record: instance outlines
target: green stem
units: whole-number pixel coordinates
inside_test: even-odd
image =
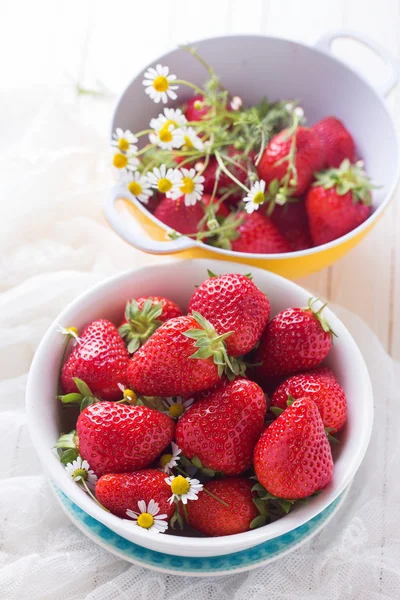
[[[182,501],[181,505],[182,504],[183,511],[186,523],[188,524],[189,522],[188,517],[186,503],[185,505]]]
[[[82,483],[86,491],[89,495],[101,508],[107,512],[110,512],[109,509],[108,509],[101,504],[91,491],[87,485],[85,480],[82,479],[80,483]]]
[[[215,73],[213,69],[197,52],[193,47],[186,45],[181,45],[180,47],[188,52],[198,60],[205,68],[209,73],[211,77],[215,75]]]
[[[139,156],[145,153],[149,150],[157,146],[154,144],[147,144],[146,146],[137,152],[135,156]]]
[[[203,486],[203,491],[213,498],[227,507],[228,507],[228,504],[222,500],[205,488]],[[189,476],[184,470],[179,467],[176,466],[175,469],[176,470],[181,474],[186,477],[190,477]]]
[[[199,87],[196,85],[189,82],[185,80],[181,80],[177,79],[171,82],[172,85],[177,84],[185,85],[191,88],[196,91],[199,95],[204,95],[204,91]]]
[[[151,129],[144,129],[146,130],[138,131],[140,132],[133,134],[138,138],[142,136],[153,132],[153,130]]]
[[[248,194],[250,190],[235,177],[226,167],[222,160],[220,153],[216,150],[215,155],[216,159],[220,167],[237,185],[246,191]]]

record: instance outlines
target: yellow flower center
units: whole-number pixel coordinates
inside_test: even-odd
[[[132,405],[133,404],[136,402],[137,396],[135,392],[133,390],[129,389],[125,389],[123,393],[123,395],[124,399],[129,401]]]
[[[193,144],[190,138],[186,135],[184,137],[184,143],[187,148],[193,148]]]
[[[135,196],[137,196],[141,194],[143,190],[142,191],[142,187],[138,181],[131,181],[130,183],[129,181],[128,187],[129,191]]]
[[[88,476],[88,474],[86,470],[82,468],[79,468],[75,470],[73,474],[73,478],[80,477],[84,480],[87,480]]]
[[[113,160],[113,165],[118,169],[126,167],[128,163],[128,159],[127,156],[119,153],[115,153]]]
[[[265,199],[264,196],[263,192],[259,191],[254,197],[253,199],[253,203],[259,205],[263,204]]]
[[[66,328],[66,331],[71,333],[74,334],[78,335],[78,329],[75,327],[70,327]]]
[[[177,402],[177,403],[172,404],[169,409],[169,414],[172,418],[176,418],[181,416],[183,414],[184,410],[184,408],[182,404]]]
[[[189,491],[190,487],[190,483],[183,476],[179,475],[173,479],[171,485],[171,489],[174,494],[181,495],[185,494]]]
[[[153,85],[154,89],[158,92],[165,92],[168,90],[169,84],[167,78],[164,76],[158,75],[154,80]]]
[[[157,185],[158,189],[161,193],[166,193],[171,190],[172,186],[172,182],[168,179],[164,178],[160,178]]]
[[[171,142],[173,138],[173,136],[171,132],[168,128],[164,126],[159,132],[159,137],[162,142]]]
[[[194,191],[195,187],[195,185],[193,179],[186,177],[182,179],[182,185],[180,186],[180,190],[181,190],[183,194],[190,194]]]
[[[140,514],[137,520],[137,524],[141,527],[147,529],[149,529],[154,523],[154,517],[149,513],[145,512]]]
[[[165,454],[161,456],[160,461],[160,466],[163,468],[171,461],[173,457],[172,454]]]
[[[130,145],[128,141],[124,138],[120,138],[118,141],[118,148],[122,151],[126,151],[128,150]]]

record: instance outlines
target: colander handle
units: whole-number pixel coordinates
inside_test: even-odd
[[[168,254],[181,252],[194,246],[194,241],[187,237],[177,238],[179,239],[163,242],[154,240],[147,235],[134,218],[127,219],[117,210],[116,205],[117,200],[122,199],[129,199],[135,203],[133,196],[131,197],[125,186],[118,185],[113,188],[106,198],[104,204],[104,212],[106,220],[114,231],[129,244],[141,251],[153,254]]]
[[[350,38],[366,46],[378,55],[389,68],[390,70],[389,74],[385,81],[376,86],[377,90],[385,98],[397,83],[399,78],[399,65],[392,55],[383,47],[378,43],[365,35],[348,29],[342,29],[325,34],[315,45],[315,47],[328,54],[332,54],[331,46],[334,40],[341,38]]]

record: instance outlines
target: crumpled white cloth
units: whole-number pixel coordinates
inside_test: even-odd
[[[259,600],[267,598],[274,600],[371,600],[400,598],[400,453],[398,439],[400,424],[400,367],[389,358],[376,338],[360,319],[341,309],[335,308],[355,337],[366,359],[373,382],[376,410],[373,437],[366,457],[343,507],[331,523],[302,548],[270,565],[247,573],[216,578],[185,578],[157,573],[124,562],[97,546],[74,527],[57,504],[30,441],[24,411],[24,389],[31,359],[43,333],[59,311],[78,294],[103,278],[131,267],[160,260],[134,251],[109,230],[102,217],[102,199],[112,180],[107,167],[107,139],[86,125],[82,105],[48,97],[25,132],[22,142],[0,147],[0,190],[2,194],[0,273],[0,478],[0,600],[116,600],[122,598],[144,600]]]

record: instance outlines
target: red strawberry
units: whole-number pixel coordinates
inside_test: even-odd
[[[281,384],[275,391],[271,400],[271,405],[278,407],[284,410],[287,406],[287,400],[289,395],[296,399],[307,397],[314,401],[318,408],[325,428],[330,428],[332,433],[339,431],[345,425],[347,414],[347,403],[345,394],[339,383],[323,375],[314,375],[307,373],[292,376]]]
[[[254,453],[254,467],[258,481],[265,487],[268,492],[280,498],[296,500],[310,496],[317,491],[324,489],[330,482],[333,471],[333,463],[331,450],[316,403],[305,397],[297,400],[280,415],[265,431],[257,443]]]
[[[312,375],[322,376],[327,378],[333,381],[337,381],[336,377],[332,370],[328,367],[324,365],[319,365],[319,366],[313,369],[307,371],[307,374]]]
[[[174,511],[174,505],[168,502],[171,495],[171,488],[165,481],[167,476],[159,470],[153,469],[147,469],[132,473],[114,474],[107,474],[102,476],[96,483],[96,496],[100,503],[113,514],[126,519],[130,517],[126,514],[127,508],[138,513],[138,502],[144,500],[147,506],[152,499],[159,505],[159,514],[167,514],[169,520]]]
[[[129,352],[133,353],[147,340],[162,323],[168,320],[182,315],[182,311],[176,303],[167,298],[156,296],[150,297],[142,297],[127,303],[125,313],[125,317],[119,328],[119,333],[125,340]]]
[[[323,119],[311,127],[311,128],[319,137],[325,150],[325,162],[324,167],[339,167],[343,160],[348,159],[352,163],[356,161],[356,152],[354,140],[349,132],[340,120],[332,116]]]
[[[225,340],[228,353],[233,356],[240,356],[246,354],[253,349],[261,335],[268,321],[270,313],[270,304],[268,299],[251,280],[250,278],[239,274],[228,274],[217,277],[212,276],[197,287],[190,300],[187,312],[197,311],[214,326],[218,334],[225,334],[231,331],[235,332]]]
[[[282,206],[276,204],[270,218],[270,219],[287,241],[292,251],[297,251],[309,248],[313,245],[309,229],[307,213],[305,207],[305,203],[302,201],[291,203],[287,203]]]
[[[361,164],[351,165],[349,161],[345,159],[339,169],[330,169],[319,174],[313,188],[309,190],[306,200],[306,207],[308,215],[312,239],[316,246],[324,244],[343,236],[363,223],[371,215],[371,192],[372,186],[363,169]]]
[[[200,492],[196,501],[186,503],[189,525],[209,536],[220,536],[241,533],[249,530],[251,521],[260,514],[252,501],[255,495],[252,491],[253,483],[246,478],[234,478],[214,480],[205,484],[204,488],[225,502],[227,506],[216,500],[204,491]]]
[[[80,413],[77,423],[77,429],[79,451],[82,457],[89,462],[90,466],[98,476],[108,473],[118,473],[129,472],[144,468],[151,464],[171,442],[174,436],[175,426],[174,421],[169,417],[155,410],[142,406],[134,406],[108,402],[99,402],[89,406]]]
[[[323,167],[325,159],[323,146],[317,134],[309,128],[302,127],[298,127],[296,137],[296,147],[295,164],[297,172],[297,184],[292,196],[302,196],[307,190],[313,180],[314,171],[318,171]],[[287,173],[288,162],[284,161],[277,165],[277,163],[288,156],[292,140],[292,135],[286,139],[289,130],[284,130],[272,138],[264,152],[257,169],[259,177],[269,185],[275,179],[281,181]]]
[[[328,323],[321,313],[322,308],[315,312],[313,307],[315,300],[309,300],[309,308],[289,308],[280,312],[268,324],[262,336],[254,357],[254,362],[262,364],[254,370],[256,377],[262,381],[268,381],[269,378],[284,375],[288,375],[315,367],[327,356],[332,344],[332,332]]]
[[[154,212],[154,216],[160,220],[170,228],[182,234],[190,234],[198,232],[198,225],[200,221],[204,216],[204,211],[200,203],[190,206],[185,205],[183,197],[181,197],[175,200],[164,195]]]
[[[130,386],[136,391],[146,396],[158,396],[165,397],[179,395],[191,394],[208,389],[217,383],[222,375],[224,364],[230,363],[223,340],[215,341],[217,334],[214,328],[200,315],[179,317],[170,320],[163,324],[133,356],[128,367],[127,375]],[[215,356],[219,364],[214,363]]]
[[[200,399],[185,412],[178,422],[176,430],[176,443],[181,448],[183,455],[190,459],[197,457],[205,467],[231,475],[239,474],[245,471],[251,466],[253,449],[264,428],[264,420],[266,409],[266,400],[262,389],[255,383],[246,379],[239,378],[216,390],[213,394]]]
[[[78,391],[73,378],[82,379],[89,387],[93,394],[105,400],[116,400],[121,398],[121,393],[117,383],[126,384],[126,371],[129,360],[129,355],[116,327],[111,322],[104,319],[94,321],[87,326],[80,336],[80,342],[76,345],[63,366],[61,374],[61,384],[66,394]]]
[[[210,108],[204,104],[204,96],[200,95],[196,95],[188,100],[186,104],[186,108],[184,113],[188,121],[199,121],[207,118]]]
[[[291,248],[286,240],[269,218],[257,212],[251,214],[241,213],[244,217],[244,221],[238,228],[239,237],[231,242],[231,249],[237,252],[258,253],[265,254],[290,252]]]

